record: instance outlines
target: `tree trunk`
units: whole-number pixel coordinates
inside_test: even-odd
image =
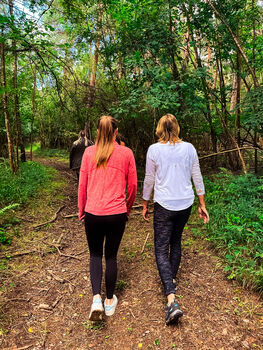
[[[97,22],[97,38],[95,42],[94,53],[94,57],[91,74],[90,83],[90,90],[89,103],[89,107],[91,107],[94,105],[95,99],[95,92],[96,78],[96,74],[99,57],[99,53],[100,41],[98,37],[98,33],[100,26],[101,28],[102,12],[102,4],[99,4],[99,12]]]
[[[201,78],[203,90],[205,97],[206,111],[203,112],[205,118],[209,124],[210,130],[211,139],[213,151],[215,153],[217,153],[217,138],[216,131],[213,125],[213,121],[211,111],[210,105],[209,90],[209,85],[204,77]],[[193,42],[194,44],[194,52],[196,63],[192,62],[194,63],[195,70],[197,67],[202,68],[203,68],[202,62],[198,50],[194,36],[193,30],[190,30],[190,17],[185,8],[185,12],[187,17],[187,21],[189,40]],[[213,167],[215,167],[217,162],[217,157],[215,157],[213,161]],[[209,52],[210,56],[211,52]],[[209,55],[209,59],[210,61],[210,57]]]
[[[118,60],[118,69],[117,67],[118,77],[120,81],[122,79],[123,71],[123,61],[122,57],[119,57]]]
[[[36,67],[34,64],[33,73],[33,83],[32,100],[32,117],[31,121],[30,136],[30,158],[32,162],[33,153],[32,155],[33,141],[33,129],[34,125],[35,111],[35,101],[36,83]]]
[[[182,67],[181,69],[183,74],[185,72],[188,66],[189,59],[190,53],[190,46],[189,41],[190,37],[189,32],[189,28],[187,28],[187,32],[184,35],[184,43],[183,60]]]
[[[19,109],[19,99],[17,91],[17,54],[15,51],[14,57],[13,76],[14,97],[14,107],[16,124],[17,142],[18,145],[20,149],[20,158],[22,162],[26,162],[26,157],[24,143],[22,133],[21,123],[21,119]]]
[[[172,65],[172,71],[173,79],[174,81],[178,81],[180,76],[179,73],[178,69],[176,64],[174,51],[173,47],[174,43],[173,35],[174,27],[173,27],[171,11],[172,11],[170,1],[169,2],[169,22],[170,40],[170,47],[168,50],[171,57]]]
[[[252,28],[253,34],[252,32],[253,38],[252,51],[253,69],[254,73],[256,76],[255,65],[255,51],[256,35],[255,20],[255,16],[253,16],[253,23]],[[254,160],[254,167],[255,175],[258,171],[258,157],[257,150],[255,147]],[[254,138],[254,145],[256,148],[257,144],[257,134],[255,131]],[[252,8],[254,12],[255,6],[255,0],[252,0]]]
[[[23,139],[21,125],[21,119],[19,109],[19,99],[17,89],[17,63],[18,59],[16,49],[16,43],[14,39],[12,42],[12,47],[14,51],[13,75],[14,100],[15,123],[16,125],[16,138],[17,160],[17,167],[18,165],[18,146],[20,149],[20,158],[22,162],[26,162],[26,157]],[[9,0],[9,10],[10,16],[13,16],[13,0]]]
[[[237,68],[236,66],[237,71],[236,80],[237,78],[236,91],[236,103],[237,107],[236,114],[237,135],[237,143],[240,148],[241,139],[240,130],[241,125],[240,124],[240,117],[241,113],[240,108],[241,84],[241,66],[240,53],[237,49],[237,58],[236,56]],[[237,28],[237,36],[239,39],[239,33]]]
[[[10,118],[8,108],[8,101],[6,81],[5,60],[5,46],[4,42],[0,42],[1,65],[1,78],[2,88],[4,89],[3,98],[3,104],[5,123],[7,137],[8,143],[8,149],[10,168],[13,173],[17,172],[17,168],[14,157],[14,150],[13,139],[11,134],[10,123]]]
[[[230,113],[233,113],[234,110],[236,105],[237,95],[237,75],[238,74],[234,73],[232,84],[232,91],[230,103]]]

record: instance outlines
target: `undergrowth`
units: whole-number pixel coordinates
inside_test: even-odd
[[[37,195],[37,189],[45,184],[49,180],[54,176],[55,170],[51,168],[48,168],[38,163],[28,161],[20,164],[19,171],[17,175],[12,174],[10,170],[8,162],[0,163],[0,209],[5,210],[3,208],[15,203],[20,204],[24,203],[31,197]]]
[[[49,168],[34,162],[28,161],[20,164],[19,171],[16,175],[11,173],[8,162],[0,163],[0,241],[0,245],[10,245],[14,234],[18,234],[15,226],[20,222],[13,214],[13,210],[23,204],[27,203],[29,199],[38,195],[38,190],[41,189],[54,177],[55,169]],[[50,182],[48,186],[52,186]]]
[[[33,143],[33,152],[35,156],[45,157],[54,158],[59,158],[64,160],[68,160],[69,158],[69,151],[62,149],[55,149],[45,148],[41,148],[39,143],[35,143],[34,145]],[[27,149],[29,152],[29,147]]]
[[[255,289],[262,293],[263,291],[263,185],[263,177],[257,177],[251,174],[235,176],[223,168],[221,173],[205,179],[207,207],[210,215],[210,223],[201,231],[193,229],[195,235],[206,235],[208,240],[218,249],[224,258],[226,263],[225,270],[228,274],[228,279],[236,279],[244,285]]]

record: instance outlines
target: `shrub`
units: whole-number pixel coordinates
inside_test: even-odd
[[[226,262],[225,270],[228,274],[228,278],[240,281],[243,285],[250,286],[263,293],[263,268],[262,264],[263,252],[263,178],[252,174],[235,176],[223,169],[221,173],[210,178],[205,178],[207,207],[210,215],[210,222],[202,233],[206,235],[213,245],[219,249]]]
[[[16,175],[11,173],[9,167],[8,162],[0,163],[0,209],[5,210],[5,206],[10,205],[16,203],[20,204],[25,202],[31,197],[37,195],[37,189],[45,184],[49,180],[53,177],[55,170],[44,166],[35,162],[28,161],[20,164],[19,173]]]

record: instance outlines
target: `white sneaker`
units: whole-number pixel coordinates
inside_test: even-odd
[[[90,312],[89,316],[89,320],[92,321],[101,321],[102,319],[103,311],[104,311],[101,298],[100,298],[96,297],[98,298],[93,299],[93,303],[92,303]]]
[[[106,316],[112,316],[115,312],[116,307],[118,302],[118,300],[116,296],[117,295],[113,295],[113,303],[110,305],[106,305],[104,300],[104,304],[105,312]]]

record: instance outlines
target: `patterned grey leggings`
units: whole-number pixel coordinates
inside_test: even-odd
[[[181,238],[184,227],[187,222],[190,215],[192,206],[186,209],[179,211],[171,211],[166,209],[156,202],[154,205],[154,240],[156,261],[159,272],[164,288],[166,296],[175,292],[175,285],[173,282],[177,274],[181,258]]]

